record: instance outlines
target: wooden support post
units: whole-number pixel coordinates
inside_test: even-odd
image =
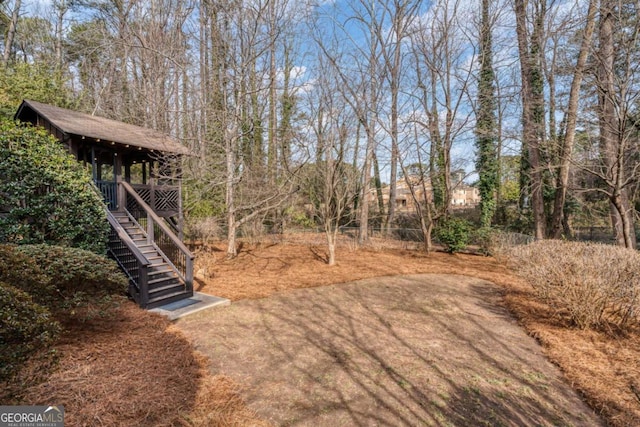
[[[155,182],[155,177],[150,178],[150,190],[149,201],[149,205],[154,212],[158,211],[157,210],[156,207],[156,203]]]
[[[98,178],[97,167],[96,158],[95,147],[91,145],[91,157],[92,173],[93,180],[96,181],[100,178]]]
[[[147,243],[151,245],[154,241],[154,224],[153,219],[149,212],[147,212]]]
[[[139,303],[142,308],[146,308],[149,302],[148,274],[148,267],[145,265],[141,265],[139,268],[139,275],[138,282],[140,294],[140,299]]]
[[[124,188],[122,186],[120,182],[117,182],[116,184],[117,210],[123,211],[127,208],[126,202],[126,192]]]
[[[147,170],[148,166],[150,169],[150,162],[145,162],[141,164],[142,168],[142,184],[147,184],[147,179],[148,175]]]
[[[187,255],[186,258],[186,263],[185,270],[186,268],[185,274],[186,272],[185,279],[186,291],[193,295],[193,263],[194,259],[191,256]]]
[[[178,189],[178,225],[177,223],[178,229],[178,236],[181,241],[184,241],[184,220],[182,200],[182,189],[181,182],[179,182]]]

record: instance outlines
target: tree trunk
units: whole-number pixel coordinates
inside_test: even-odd
[[[624,128],[626,117],[622,118],[617,115],[615,83],[615,49],[614,32],[615,20],[614,13],[616,2],[611,0],[602,0],[600,8],[599,51],[598,58],[600,62],[598,71],[600,147],[609,192],[611,220],[617,243],[628,248],[636,248],[636,240],[633,219],[633,208],[629,200],[627,190],[624,186],[624,146],[625,142]]]
[[[562,226],[565,219],[565,213],[564,208],[569,181],[570,164],[572,156],[575,138],[578,108],[581,86],[585,68],[591,46],[591,41],[595,28],[596,4],[596,0],[590,0],[586,19],[587,19],[571,86],[569,100],[565,120],[564,118],[565,127],[564,136],[560,150],[560,161],[556,184],[556,190],[554,204],[553,214],[551,222],[551,237],[556,239],[561,237],[562,231],[566,228]]]
[[[362,245],[368,242],[369,238],[368,232],[369,216],[369,193],[371,177],[371,159],[374,148],[374,140],[371,129],[367,129],[367,141],[365,159],[362,171],[361,180],[360,208],[359,217],[359,223],[358,244]]]
[[[379,163],[374,149],[372,152],[373,174],[374,172],[373,178],[376,195],[377,202],[378,206],[378,215],[381,219],[385,213],[383,194],[382,190],[382,186]]]
[[[56,66],[56,70],[60,72],[62,70],[63,60],[63,31],[64,17],[68,9],[68,5],[67,5],[65,0],[61,0],[55,4],[57,11],[55,34],[55,48]]]
[[[478,110],[476,114],[476,142],[477,154],[476,167],[479,176],[478,187],[480,195],[480,227],[490,227],[496,210],[497,200],[497,191],[499,187],[497,138],[495,106],[496,106],[494,88],[495,76],[492,63],[492,29],[489,17],[489,0],[482,0],[480,39],[480,74],[478,80]]]
[[[330,267],[331,266],[335,265],[336,255],[336,250],[335,252],[336,244],[336,231],[330,231],[326,233],[327,238],[328,252],[328,258],[327,263]]]
[[[543,28],[545,9],[544,3],[538,4],[534,21],[534,28],[530,41],[528,38],[527,25],[526,4],[525,0],[515,0],[516,27],[522,82],[523,134],[523,144],[526,148],[529,162],[531,203],[533,213],[535,238],[539,240],[545,238],[546,222],[544,208],[543,188],[544,184],[541,160],[541,145],[544,135],[544,103],[541,73],[541,40]]]
[[[268,127],[267,172],[270,184],[275,184],[278,174],[278,158],[277,150],[278,146],[276,133],[277,125],[277,104],[276,81],[277,74],[276,63],[276,25],[275,6],[276,0],[271,0],[269,3],[269,88],[269,116]]]
[[[14,7],[12,13],[11,18],[5,39],[5,43],[3,55],[3,64],[6,66],[8,63],[11,53],[13,42],[15,35],[17,27],[21,5],[21,0],[15,0]]]
[[[227,219],[227,238],[228,242],[227,253],[227,258],[233,258],[237,256],[236,239],[237,226],[236,217],[235,194],[235,182],[236,164],[234,147],[235,129],[232,131],[230,130],[225,136],[226,160],[226,197]]]

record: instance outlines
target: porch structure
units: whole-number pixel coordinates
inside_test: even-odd
[[[150,129],[24,99],[15,115],[15,119],[43,128],[53,135],[81,162],[90,169],[96,186],[103,195],[111,228],[109,255],[115,259],[130,278],[130,293],[141,306],[150,308],[193,296],[193,256],[182,242],[183,213],[180,181],[176,178],[180,173],[179,167],[181,157],[190,153],[188,149],[167,135]]]

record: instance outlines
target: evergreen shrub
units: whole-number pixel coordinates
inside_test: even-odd
[[[0,242],[22,244],[45,243],[83,248],[98,253],[105,253],[108,234],[108,225],[102,199],[93,189],[90,175],[61,144],[44,130],[8,121],[0,121]]]
[[[470,223],[463,219],[454,217],[450,217],[440,221],[435,228],[436,237],[440,243],[444,245],[447,252],[452,253],[459,252],[465,248],[469,242],[472,228]]]
[[[30,295],[18,289],[0,281],[0,380],[5,380],[12,376],[24,361],[37,352],[46,352],[55,341],[61,330],[59,323],[54,319],[46,308],[34,302]]]
[[[32,259],[40,270],[45,274],[50,277],[60,296],[67,301],[74,300],[91,300],[110,295],[124,295],[128,285],[128,280],[114,261],[102,256],[83,249],[39,244],[37,245],[21,245],[16,247],[16,251]]]

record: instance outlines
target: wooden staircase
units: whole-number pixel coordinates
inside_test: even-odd
[[[154,308],[193,296],[193,265],[194,257],[182,242],[171,230],[167,223],[148,206],[128,183],[120,182],[117,186],[123,197],[115,210],[107,210],[107,218],[111,227],[109,238],[109,255],[114,259],[129,278],[129,293],[142,308]]]
[[[186,285],[180,278],[168,261],[163,258],[163,254],[153,242],[148,242],[147,234],[126,212],[112,212],[117,221],[124,229],[141,253],[149,263],[147,275],[148,294],[149,296],[146,308],[152,308],[193,296],[193,292],[188,290]],[[110,242],[110,246],[116,246],[117,242]]]

